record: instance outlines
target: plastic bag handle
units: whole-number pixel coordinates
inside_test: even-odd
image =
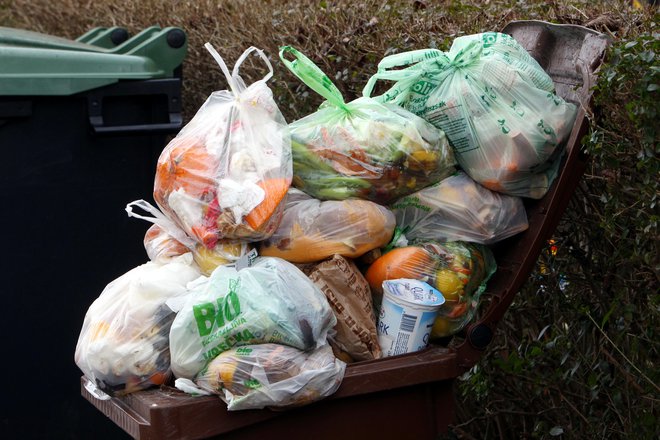
[[[211,44],[207,42],[204,46],[211,54],[219,65],[228,82],[230,89],[234,95],[238,95],[247,87],[239,74],[240,66],[252,52],[256,51],[268,68],[269,72],[263,77],[261,81],[268,81],[273,75],[273,69],[272,65],[262,50],[252,46],[243,52],[237,61],[231,73],[223,59]]]
[[[236,95],[241,91],[235,81],[233,76],[231,75],[227,66],[223,59],[212,45],[208,41],[204,46],[214,58],[220,67],[224,75],[233,94]]]
[[[376,82],[380,80],[400,81],[421,75],[422,71],[418,70],[412,71],[410,69],[388,70],[397,67],[411,66],[421,62],[436,59],[445,55],[442,51],[435,49],[421,49],[388,56],[382,59],[378,65],[378,71],[369,79],[362,92],[364,97],[370,97]]]
[[[191,249],[195,249],[195,241],[184,233],[178,226],[155,207],[148,202],[141,199],[128,203],[125,209],[129,217],[133,217],[147,221],[157,225],[174,238],[185,246]],[[149,213],[153,214],[153,217],[145,216],[134,212],[133,207],[139,208]]]
[[[274,71],[272,65],[267,57],[262,50],[252,46],[244,51],[237,61],[232,71],[232,76],[235,81],[240,77],[239,72],[240,66],[247,58],[251,53],[256,51],[258,56],[262,59],[268,68],[269,72],[260,80],[265,82],[269,80],[273,75]]]
[[[341,93],[328,77],[311,60],[291,46],[284,46],[280,48],[279,56],[285,66],[305,84],[324,98],[331,104],[344,110],[349,111]],[[285,58],[286,53],[291,55],[296,59],[292,61]]]

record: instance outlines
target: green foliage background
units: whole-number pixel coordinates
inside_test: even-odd
[[[479,364],[457,381],[458,415],[450,437],[471,439],[514,438],[657,438],[660,397],[658,362],[660,289],[658,222],[658,91],[660,79],[657,55],[660,49],[657,11],[654,7],[632,8],[632,2],[527,0],[489,1],[355,1],[345,0],[239,1],[61,0],[0,0],[0,26],[23,28],[73,39],[95,26],[123,26],[133,34],[150,25],[180,26],[189,36],[189,54],[184,64],[185,117],[189,119],[211,91],[226,88],[223,77],[202,45],[210,40],[228,60],[235,60],[250,44],[262,48],[271,56],[276,72],[271,86],[288,121],[312,112],[322,101],[286,71],[276,57],[278,46],[289,43],[307,54],[334,79],[348,100],[355,98],[383,55],[427,47],[448,48],[455,36],[499,29],[515,19],[534,19],[583,25],[611,35],[614,42],[595,88],[595,103],[590,132],[581,145],[590,155],[590,165],[555,234],[556,252],[543,251],[535,270],[509,310],[493,342]],[[263,74],[259,65],[246,67],[243,75],[254,80]]]

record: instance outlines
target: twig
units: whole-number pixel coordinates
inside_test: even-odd
[[[457,434],[461,436],[458,438],[464,438],[468,440],[478,440],[465,431],[461,429],[457,426],[453,426],[452,429],[456,435]]]
[[[570,5],[570,7],[574,9],[582,15],[585,19],[589,19],[589,17],[582,11],[573,5]]]
[[[648,383],[654,387],[656,391],[660,392],[660,388],[637,367],[618,347],[608,336],[602,329],[595,321],[588,311],[587,315],[594,325],[606,339],[625,360],[645,379]]]
[[[562,401],[568,404],[574,412],[578,414],[586,424],[590,424],[587,418],[567,399],[566,399],[561,391],[559,391],[560,397]]]
[[[608,359],[625,377],[627,382],[631,384],[636,390],[642,394],[644,394],[644,390],[638,385],[631,374],[623,368],[621,364],[609,353],[601,346],[599,351],[608,358]]]

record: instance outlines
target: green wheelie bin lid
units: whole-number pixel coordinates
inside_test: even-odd
[[[19,29],[0,27],[0,96],[65,96],[97,88],[123,80],[141,80],[172,77],[176,68],[181,65],[187,51],[187,37],[181,29],[174,27],[161,28],[153,25],[116,46],[111,48],[109,44],[92,44],[85,42],[93,39],[84,36],[77,41]]]

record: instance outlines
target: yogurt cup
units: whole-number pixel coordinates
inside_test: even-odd
[[[398,279],[383,281],[383,297],[379,315],[377,331],[379,343],[384,357],[419,351],[427,347],[432,327],[440,307],[446,301],[439,291],[423,281],[411,279]]]

